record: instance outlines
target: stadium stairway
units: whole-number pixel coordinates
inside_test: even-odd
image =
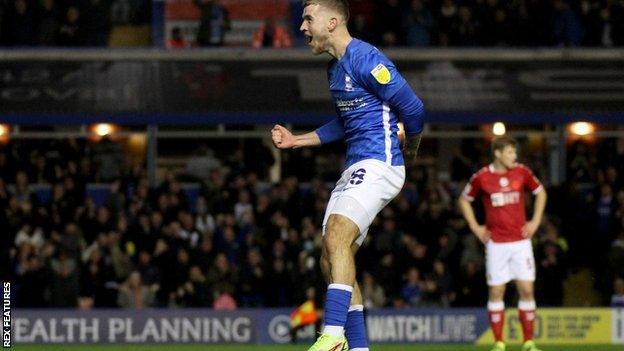
[[[289,0],[222,0],[221,3],[229,11],[231,23],[231,30],[225,33],[225,46],[238,47],[251,45],[253,35],[257,28],[263,23],[266,18],[272,17],[279,23],[283,25],[289,25]],[[193,0],[168,0],[165,10],[165,32],[168,36],[173,27],[180,27],[187,41],[194,42],[199,22],[200,12],[197,6],[194,5]]]
[[[591,270],[588,268],[582,268],[575,272],[571,273],[567,280],[564,283],[564,295],[563,306],[579,307],[580,306],[598,306],[602,303],[600,294],[593,288],[594,280]]]
[[[109,42],[109,47],[134,47],[141,46],[146,47],[151,45],[151,26],[147,25],[117,25],[112,28],[110,35]]]

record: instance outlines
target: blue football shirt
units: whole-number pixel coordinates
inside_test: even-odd
[[[397,135],[399,118],[390,101],[407,83],[390,60],[374,46],[354,38],[348,45],[343,57],[330,61],[328,69],[328,78],[330,91],[339,117],[333,122],[336,126],[342,127],[342,132],[347,144],[347,154],[346,167],[364,159],[376,159],[391,165],[403,165],[404,161],[400,147],[400,143]],[[317,131],[322,143],[333,141],[334,133],[327,133],[320,127]],[[418,100],[419,105],[422,110],[422,103]]]

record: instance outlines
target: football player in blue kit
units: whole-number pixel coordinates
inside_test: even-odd
[[[281,125],[275,125],[271,132],[274,146],[285,149],[319,145],[345,139],[348,148],[345,169],[332,192],[323,221],[323,241],[321,267],[328,284],[322,333],[309,351],[369,350],[364,320],[362,296],[356,281],[355,253],[362,243],[375,216],[400,192],[405,180],[405,162],[410,163],[415,159],[424,122],[424,106],[390,60],[372,45],[351,37],[347,28],[349,13],[347,0],[304,0],[301,30],[314,54],[328,53],[332,58],[328,68],[329,86],[338,115],[334,120],[309,133],[295,135]],[[398,134],[400,121],[404,124],[406,136],[402,153]]]

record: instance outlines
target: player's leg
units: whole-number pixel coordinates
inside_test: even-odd
[[[326,233],[327,225],[331,214],[334,209],[337,202],[341,195],[343,190],[347,183],[348,177],[345,171],[336,185],[331,194],[325,211],[324,218],[322,224],[322,236],[324,237]],[[328,259],[328,255],[326,251],[324,244],[321,249],[322,249],[320,261],[320,268],[326,283],[329,284],[331,281],[331,274],[330,263]]]
[[[327,207],[323,222],[323,236],[325,234],[329,218],[340,196],[348,178],[343,178],[337,183],[336,187],[332,193],[329,201]],[[325,246],[322,246],[322,253],[320,263],[320,267],[324,278],[327,284],[332,283],[331,271],[330,267],[331,265],[329,261]],[[355,281],[349,310],[350,309],[358,309],[358,305],[362,305],[362,298],[358,283]],[[360,233],[360,237],[351,246],[351,251],[354,258],[366,233]]]
[[[331,281],[331,276],[330,263],[328,259],[327,258],[327,252],[326,254],[325,249],[323,246],[322,250],[320,262],[320,266],[325,282],[329,284]]]
[[[343,176],[332,193],[324,221],[323,231],[324,237],[324,246],[322,262],[326,275],[330,280],[330,287],[341,287],[334,284],[340,282],[351,282],[351,286],[356,287],[351,293],[345,312],[347,317],[350,306],[357,305],[352,310],[359,310],[352,314],[357,318],[361,317],[362,333],[360,339],[366,339],[363,317],[363,313],[359,311],[362,298],[355,281],[354,254],[347,254],[344,245],[348,240],[348,249],[355,243],[361,244],[372,221],[378,212],[390,201],[396,196],[402,187],[405,177],[405,169],[401,166],[391,166],[376,160],[364,160],[353,165],[343,173]],[[347,271],[340,267],[340,260],[347,260],[351,270]],[[336,241],[339,245],[333,243],[331,235],[342,236]],[[328,304],[330,292],[335,295],[334,289],[328,289]],[[328,316],[326,307],[325,325],[333,326],[327,323]],[[322,348],[315,348],[316,344],[309,350],[325,350]],[[327,331],[341,330],[338,328],[331,328]],[[365,346],[355,350],[368,350]],[[350,228],[345,236],[344,228]],[[361,345],[356,339],[354,346]],[[349,223],[341,226],[340,222]],[[340,246],[340,250],[335,249]]]
[[[329,262],[329,270],[328,274],[330,281],[327,291],[324,318],[324,326],[322,334],[308,351],[337,351],[342,350],[346,343],[344,331],[355,282],[355,262],[351,251],[351,247],[360,232],[358,225],[350,219],[340,214],[331,214],[328,218],[323,239],[322,261]],[[355,202],[350,205],[357,207]]]
[[[523,351],[539,351],[536,346],[533,337],[535,315],[536,305],[534,295],[535,265],[532,246],[529,240],[519,242],[512,261],[512,269],[517,288],[519,295],[518,309],[519,317],[522,327],[524,340]]]
[[[357,279],[354,286],[345,328],[345,336],[347,340],[347,344],[344,350],[361,351],[365,351],[369,350],[364,315],[363,299]],[[328,283],[331,281],[330,276],[330,264],[326,257],[326,253],[321,260],[321,269],[325,279]],[[357,242],[352,245],[351,250],[354,256],[355,256],[361,244]]]
[[[324,239],[329,231],[330,218],[336,207],[336,203],[340,198],[347,183],[350,177],[348,170],[346,170],[338,181],[330,196],[326,209],[322,225],[323,242],[320,263],[320,267],[326,282],[330,287],[333,280],[332,273],[332,266]],[[322,333],[318,340],[309,350],[317,350],[332,349],[340,342],[344,348],[346,345],[346,340],[342,334],[338,337]],[[328,288],[326,295],[326,309],[335,303],[330,303],[328,298],[331,292],[332,297],[337,293]],[[348,312],[348,308],[352,293],[348,291],[349,297],[346,302],[345,319]],[[328,314],[324,313],[324,325],[327,326],[327,320]]]
[[[351,219],[339,214],[331,214],[328,221],[326,234],[323,238],[323,247],[326,255],[325,259],[329,262],[330,274],[330,284],[335,285],[348,286],[349,294],[348,304],[350,304],[354,283],[355,285],[355,262],[351,247],[360,232],[358,227]]]
[[[326,253],[322,253],[320,265],[325,280],[328,284],[331,283],[331,276],[330,263],[328,259]],[[358,305],[363,305],[363,300],[362,296],[357,279],[354,284],[352,296],[350,304],[351,306]],[[360,246],[356,243],[354,243],[351,249],[353,256],[355,256]],[[324,248],[322,252],[326,251]]]
[[[378,161],[374,160],[369,162],[364,162],[357,167],[366,170],[365,182],[369,182],[366,187],[352,188],[346,191],[351,193],[371,216],[365,223],[363,218],[357,221],[361,233],[352,246],[353,258],[364,241],[368,232],[368,228],[372,220],[400,191],[404,183],[405,175],[405,171],[404,167],[398,166],[389,166]],[[345,333],[350,351],[368,351],[369,349],[364,313],[363,299],[357,281],[355,284],[346,324]]]
[[[367,182],[365,187],[354,187],[346,190],[357,200],[371,216],[365,223],[361,217],[357,222],[360,229],[361,233],[352,246],[353,257],[364,241],[368,232],[368,228],[372,220],[400,191],[404,183],[405,175],[405,171],[404,167],[398,166],[391,166],[375,160],[360,163],[357,168],[366,170],[366,175],[364,181]],[[369,351],[366,326],[365,322],[363,300],[359,286],[356,281],[345,329],[345,333],[350,351]]]
[[[362,294],[357,280],[355,283],[346,323],[345,328],[345,334],[348,344],[348,349],[352,351],[368,351],[369,349],[364,314],[364,308]],[[360,238],[352,245],[351,250],[354,257],[361,245]]]
[[[523,351],[539,351],[536,346],[533,340],[534,334],[533,335],[536,305],[534,297],[534,281],[525,281],[517,280],[516,283],[520,299],[519,298],[518,307],[519,319],[521,323],[522,327],[524,340]]]
[[[490,326],[494,335],[495,343],[493,351],[501,351],[505,350],[505,345],[503,339],[503,330],[505,319],[505,306],[504,302],[505,288],[507,286],[503,285],[497,285],[489,286],[489,291],[488,304],[487,306]]]
[[[490,325],[494,336],[495,342],[492,351],[501,351],[505,350],[505,346],[503,338],[503,331],[505,319],[505,309],[504,298],[506,285],[511,279],[510,261],[512,253],[509,249],[509,244],[499,244],[491,241],[486,244],[486,271],[487,281],[489,288],[488,304],[487,306]]]

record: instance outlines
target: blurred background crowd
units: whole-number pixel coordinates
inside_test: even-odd
[[[7,245],[2,244],[2,273],[13,281],[17,307],[149,307],[156,306],[213,307],[219,309],[262,306],[294,306],[305,300],[307,288],[324,289],[325,284],[319,270],[320,228],[328,196],[340,170],[341,147],[297,150],[283,154],[281,182],[270,183],[267,170],[276,162],[270,149],[259,139],[228,140],[228,147],[200,146],[181,169],[164,171],[160,183],[150,187],[143,161],[126,154],[119,143],[106,138],[98,142],[82,139],[25,141],[13,140],[0,145],[0,227]],[[471,174],[489,162],[488,140],[465,139],[453,158],[446,176],[442,177],[430,147],[424,147],[421,164],[410,170],[403,191],[375,220],[357,258],[365,304],[368,308],[430,306],[484,306],[487,296],[484,269],[483,245],[470,233],[454,202]],[[520,157],[545,181],[550,196],[546,216],[533,241],[538,269],[536,291],[539,306],[624,304],[624,141],[606,138],[592,143],[579,142],[568,144],[567,182],[557,187],[547,185],[541,160]]]
[[[624,2],[618,1],[584,0],[514,0],[510,1],[494,0],[386,0],[369,1],[353,1],[353,28],[359,36],[370,40],[382,46],[402,45],[407,46],[522,46],[607,46],[622,45],[624,38]]]
[[[171,48],[186,48],[196,46],[220,46],[287,47],[304,45],[298,30],[300,24],[301,0],[171,0],[166,2],[164,10],[150,0],[1,0],[0,5],[0,44],[7,46],[118,46],[144,45],[165,46]],[[610,47],[624,45],[624,1],[619,0],[351,0],[350,29],[355,36],[379,46],[436,47],[442,46],[467,47],[509,47],[567,46]],[[163,28],[165,40],[161,40],[158,33]]]
[[[0,5],[0,44],[4,46],[44,46],[79,47],[83,46],[94,47],[108,46],[111,32],[113,26],[136,25],[148,25],[151,21],[151,8],[152,4],[150,0],[1,0]]]

